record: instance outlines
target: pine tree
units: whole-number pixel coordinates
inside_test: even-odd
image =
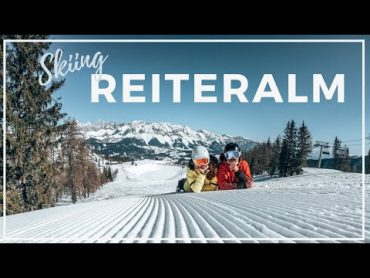
[[[333,146],[333,169],[334,169],[347,172],[351,171],[350,162],[351,158],[349,154],[349,150],[348,146],[346,146],[342,147],[341,143],[343,142],[337,138],[339,137],[335,137],[334,143]]]
[[[298,174],[302,173],[302,167],[306,165],[307,157],[310,152],[311,154],[312,148],[312,138],[310,133],[303,120],[302,126],[301,126],[298,131],[297,146],[297,161],[298,165],[296,170]]]
[[[264,143],[263,150],[263,171],[269,171],[269,166],[271,162],[272,158],[272,146],[271,141],[269,136],[265,145]]]
[[[7,155],[7,192],[15,198],[14,202],[9,197],[9,211],[12,211],[12,206],[18,207],[23,211],[37,209],[53,205],[52,188],[52,176],[50,154],[53,142],[52,137],[58,130],[58,122],[66,115],[61,112],[61,102],[53,97],[55,92],[63,85],[64,80],[52,82],[46,87],[40,85],[38,79],[43,72],[38,59],[48,50],[50,43],[13,43],[7,45],[7,54],[6,67],[7,71],[6,94],[6,105],[7,111],[6,115],[7,127],[6,149]],[[48,36],[38,35],[28,35],[26,36],[13,36],[8,38],[21,39],[44,39]],[[47,68],[53,73],[54,69],[51,63],[46,63]]]
[[[292,175],[297,172],[298,167],[297,154],[297,130],[295,126],[295,122],[293,121],[288,122],[286,127],[284,131],[284,135],[283,139],[282,150],[279,160],[279,171],[281,176]]]
[[[270,176],[273,176],[276,172],[279,166],[279,158],[281,150],[281,140],[280,136],[278,136],[272,145],[272,155],[271,160],[269,164],[269,172]]]
[[[101,185],[99,172],[90,155],[90,151],[85,141],[79,134],[79,129],[75,121],[59,124],[66,114],[61,112],[61,106],[60,99],[55,99],[54,93],[64,84],[64,80],[52,81],[48,86],[40,86],[38,78],[44,72],[39,63],[40,57],[50,48],[50,43],[13,43],[7,45],[7,54],[6,67],[7,71],[6,94],[7,121],[6,140],[6,150],[7,160],[5,165],[7,174],[7,212],[10,214],[52,206],[66,192],[71,193],[72,201],[76,202],[78,196],[85,196],[94,191]],[[8,36],[8,38],[19,39],[44,39],[48,36]],[[53,65],[47,61],[46,65],[51,73],[55,72]],[[0,50],[2,59],[3,46],[1,42]],[[0,80],[2,86],[4,80]],[[4,196],[0,195],[1,201]]]
[[[341,141],[337,138],[339,137],[335,137],[335,141],[334,139],[332,154],[333,152],[333,169],[334,169],[338,170],[340,167],[340,152],[339,154],[341,147]]]
[[[340,169],[338,169],[345,172],[349,172],[351,171],[350,162],[351,158],[350,157],[349,150],[348,146],[345,145],[343,149],[341,150]]]
[[[266,143],[267,147],[270,148],[271,148],[271,141],[269,136],[268,139]]]
[[[279,157],[279,165],[278,163],[279,175],[281,177],[286,177],[288,174],[288,162],[289,158],[288,149],[288,145],[287,140],[283,140],[282,143],[281,151]]]

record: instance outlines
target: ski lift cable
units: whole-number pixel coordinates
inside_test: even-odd
[[[349,142],[360,141],[363,139],[352,139],[350,140],[344,140],[340,142]],[[364,138],[367,139],[369,138]]]
[[[344,140],[340,142],[348,142],[357,141],[361,141],[362,139],[361,137],[360,139],[356,139]],[[369,136],[364,138],[366,140],[370,140],[370,134]]]
[[[355,145],[359,146],[357,145],[362,145],[362,143],[354,143],[350,144],[345,144],[349,146],[355,146]]]

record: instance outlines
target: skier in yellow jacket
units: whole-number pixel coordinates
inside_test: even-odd
[[[201,146],[197,146],[192,152],[192,158],[189,163],[186,175],[187,177],[182,189],[186,192],[214,191],[218,189],[217,184],[217,173],[218,161],[215,156],[210,156],[208,151],[205,147]]]

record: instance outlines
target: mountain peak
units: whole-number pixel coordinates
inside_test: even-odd
[[[89,123],[78,123],[87,140],[93,146],[93,150],[98,154],[121,155],[126,152],[128,156],[136,158],[149,158],[168,157],[177,158],[189,156],[191,149],[198,145],[202,145],[207,147],[211,153],[218,154],[222,152],[224,145],[232,141],[237,141],[243,150],[248,150],[254,146],[256,142],[244,138],[240,136],[234,137],[227,135],[219,135],[213,132],[203,129],[196,131],[185,125],[172,124],[168,122],[148,122],[141,120],[136,120],[130,123],[123,123],[99,121],[93,124]]]

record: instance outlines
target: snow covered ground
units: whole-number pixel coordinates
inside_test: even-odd
[[[244,190],[173,194],[178,179],[185,175],[185,168],[168,165],[161,161],[142,160],[137,162],[137,166],[127,163],[113,166],[119,170],[116,180],[106,185],[89,198],[74,205],[68,205],[19,214],[6,217],[6,237],[1,241],[8,242],[190,242],[363,242],[357,238],[362,238],[362,199],[361,174],[345,173],[332,170],[306,168],[303,175],[285,178],[274,178],[262,177],[256,178],[255,188]],[[366,241],[370,242],[370,227],[369,206],[366,206]],[[366,175],[367,196],[369,191],[369,175]],[[3,219],[0,217],[0,231],[2,232]]]
[[[112,171],[118,169],[118,173],[115,181],[109,183],[95,193],[89,200],[98,200],[116,198],[131,195],[147,195],[174,192],[179,179],[185,176],[186,169],[178,166],[167,165],[167,161],[143,160],[139,161],[135,161],[136,165],[131,165],[131,163],[125,163],[116,165],[112,165]]]

